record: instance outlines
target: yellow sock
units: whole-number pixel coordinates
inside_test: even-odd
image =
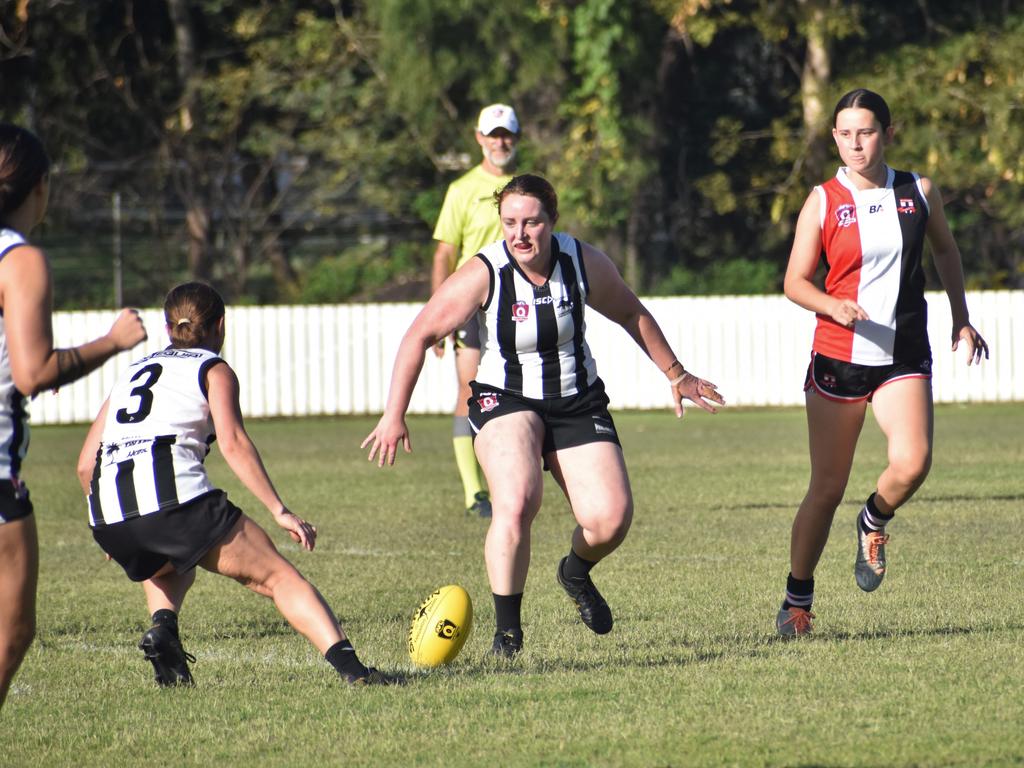
[[[471,436],[455,436],[453,440],[454,451],[456,462],[462,481],[466,501],[465,505],[467,509],[475,503],[475,495],[484,490],[483,482],[480,470],[473,447],[473,440]]]

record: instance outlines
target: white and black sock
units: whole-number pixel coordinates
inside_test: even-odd
[[[790,573],[787,578],[786,596],[782,606],[783,610],[796,607],[810,612],[813,601],[814,593],[814,581],[813,577],[805,580],[797,579]]]
[[[872,493],[866,501],[864,506],[859,514],[858,523],[862,532],[866,534],[873,532],[883,532],[885,527],[894,518],[894,513],[886,515],[880,512],[875,503],[875,493]]]

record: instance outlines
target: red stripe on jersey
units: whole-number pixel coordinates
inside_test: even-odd
[[[828,269],[825,282],[825,290],[830,296],[857,301],[863,257],[860,232],[856,206],[851,192],[836,179],[832,178],[820,186],[824,192],[825,208],[822,223],[822,244]],[[851,360],[854,334],[853,329],[844,327],[826,315],[818,314],[813,346],[815,352],[836,359],[847,361]]]

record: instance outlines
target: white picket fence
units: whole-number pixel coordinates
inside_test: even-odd
[[[415,304],[374,305],[230,307],[227,315],[228,337],[223,355],[240,376],[243,414],[254,417],[380,413],[385,403],[393,361],[400,338],[420,308]],[[645,300],[686,368],[717,383],[731,406],[802,405],[802,387],[814,324],[813,316],[779,296],[750,297],[676,297]],[[950,312],[944,293],[929,293],[929,331],[934,357],[934,393],[937,402],[1024,401],[1024,291],[969,293],[972,320],[991,346],[992,358],[980,366],[966,366],[964,351],[950,352]],[[669,392],[663,376],[619,327],[592,311],[588,313],[588,339],[615,409],[669,408]],[[160,310],[147,310],[142,314],[151,338],[139,349],[117,356],[97,372],[55,393],[42,393],[29,405],[34,424],[90,422],[118,373],[133,359],[167,344]],[[456,391],[453,357],[450,351],[440,360],[429,354],[410,406],[410,413],[448,413],[453,408]],[[115,314],[110,311],[56,313],[53,321],[57,346],[75,346],[106,332]]]

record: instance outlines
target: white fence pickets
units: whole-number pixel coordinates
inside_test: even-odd
[[[403,334],[421,307],[417,304],[229,307],[224,355],[239,375],[243,414],[254,417],[379,413],[384,408],[395,354]],[[651,298],[645,300],[685,367],[717,383],[731,406],[802,405],[802,387],[814,324],[813,316],[780,296]],[[951,351],[949,304],[943,292],[929,292],[929,331],[934,357],[934,390],[936,402],[1024,401],[1024,291],[979,291],[967,295],[973,321],[991,346],[992,358],[979,366],[965,366],[965,350]],[[664,378],[621,328],[591,310],[587,312],[588,339],[615,409],[667,408],[670,404]],[[167,345],[161,310],[144,310],[143,315],[150,337],[142,349],[119,355],[87,378],[34,399],[30,406],[33,424],[86,423],[93,418],[119,371],[141,355]],[[457,395],[451,344],[440,360],[429,351],[410,408],[410,413],[449,413]],[[83,344],[107,331],[116,314],[112,311],[60,312],[54,315],[55,342],[62,347]]]

